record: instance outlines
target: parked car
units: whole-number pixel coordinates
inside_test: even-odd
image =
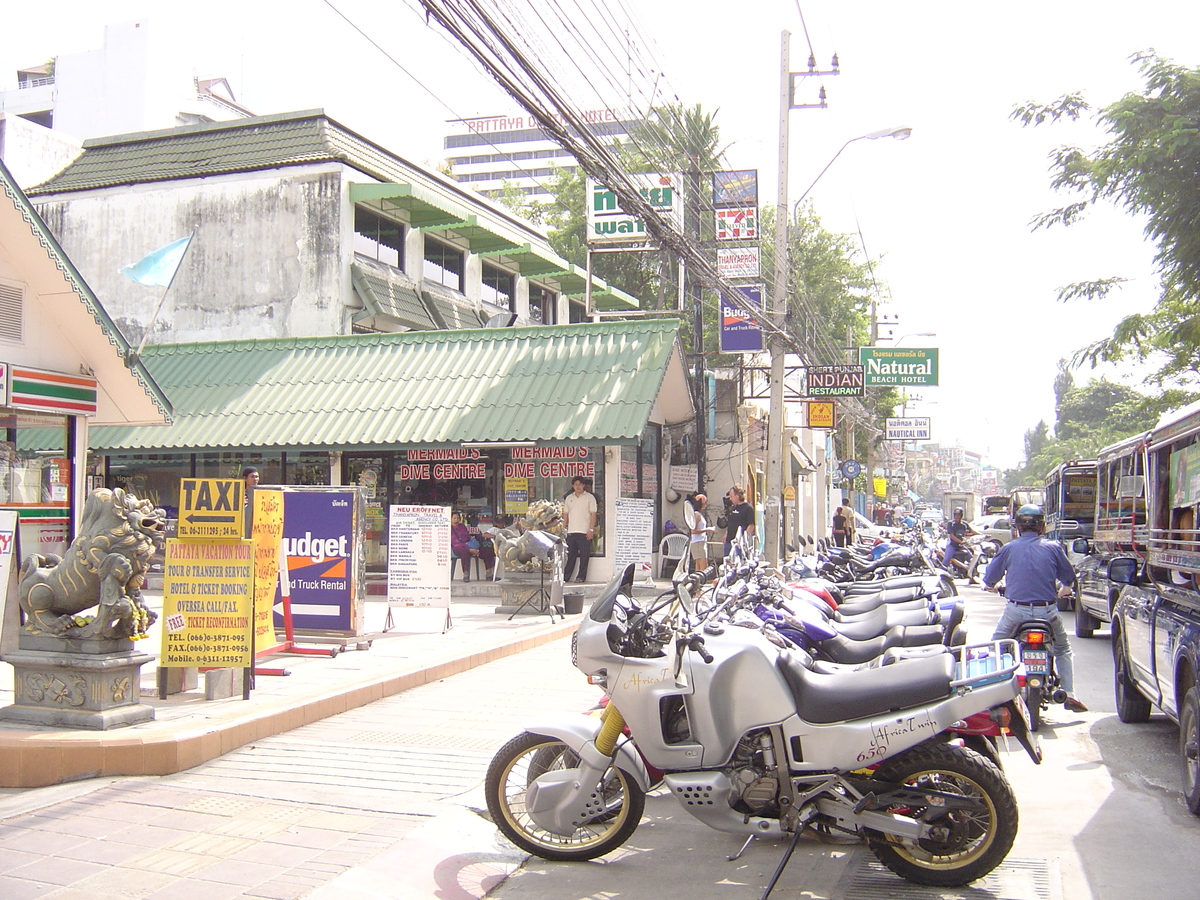
[[[970,527],[979,534],[997,541],[1002,545],[1013,539],[1011,518],[1006,514],[995,514],[984,516],[970,523]]]

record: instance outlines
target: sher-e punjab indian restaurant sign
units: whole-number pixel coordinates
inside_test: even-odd
[[[938,348],[894,348],[864,347],[859,349],[860,363],[864,366],[865,386],[938,386]]]
[[[809,366],[807,370],[807,395],[811,397],[860,396],[864,395],[864,368],[860,365],[835,365],[833,366]]]

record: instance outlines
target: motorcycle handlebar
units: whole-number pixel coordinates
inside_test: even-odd
[[[706,649],[703,636],[693,634],[688,636],[686,643],[687,648],[698,653],[706,664],[711,664],[714,658]]]

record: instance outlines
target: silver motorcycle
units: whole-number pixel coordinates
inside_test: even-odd
[[[589,860],[609,853],[630,839],[643,814],[646,793],[658,779],[688,812],[715,830],[753,837],[791,838],[782,860],[762,896],[767,898],[807,828],[858,835],[883,864],[905,879],[924,885],[958,886],[985,876],[1005,858],[1015,839],[1019,817],[1013,791],[997,765],[976,752],[937,737],[954,723],[990,708],[1002,712],[1007,727],[1036,762],[1040,760],[1019,695],[1017,647],[1013,640],[975,644],[881,668],[822,674],[759,632],[722,623],[720,604],[696,616],[686,580],[677,577],[674,593],[644,605],[634,598],[632,565],[612,579],[584,618],[572,641],[573,664],[611,698],[602,716],[568,715],[536,722],[500,749],[490,764],[485,785],[489,812],[500,830],[523,850],[550,860]]]

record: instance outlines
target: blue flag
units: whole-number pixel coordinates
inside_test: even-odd
[[[170,284],[193,236],[189,236],[175,241],[150,253],[137,263],[121,267],[120,273],[141,284],[166,287]]]

